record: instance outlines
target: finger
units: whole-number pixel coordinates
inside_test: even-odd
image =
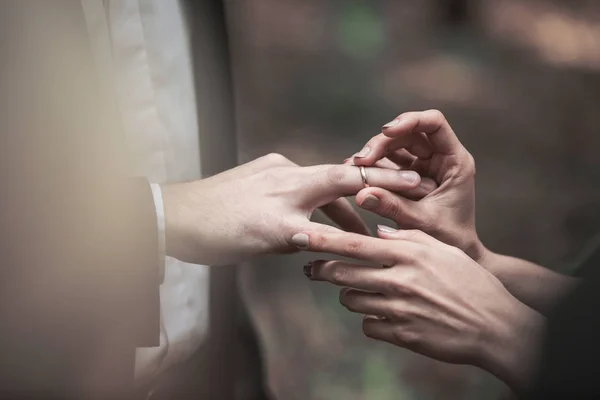
[[[305,230],[294,234],[291,239],[291,243],[301,249],[316,252],[321,252],[335,254],[346,257],[369,261],[377,264],[388,265],[394,265],[400,262],[411,262],[410,255],[419,246],[414,243],[401,241],[392,241],[344,232],[321,232]]]
[[[431,159],[420,159],[413,155],[405,149],[400,149],[398,150],[393,150],[386,153],[386,157],[401,167],[401,169],[405,169],[412,170],[418,173],[423,177],[425,177],[429,174],[430,168]]]
[[[368,188],[359,192],[356,196],[356,204],[360,207],[392,220],[405,228],[418,228],[431,223],[430,218],[431,213],[429,211],[426,203],[416,201],[404,198],[384,189],[378,188]]]
[[[381,292],[385,290],[386,283],[389,278],[387,276],[390,272],[380,267],[375,267],[355,264],[339,260],[330,261],[324,260],[316,260],[305,265],[304,272],[311,280],[320,281],[326,281],[339,286],[346,286],[374,292]]]
[[[422,178],[420,184],[417,188],[402,192],[397,192],[396,194],[406,198],[412,200],[418,201],[427,196],[433,192],[438,188],[438,184],[434,180],[430,178]]]
[[[426,177],[421,177],[421,182],[418,187],[411,189],[395,192],[407,198],[413,200],[419,200],[426,196],[432,192],[437,189],[438,185],[433,179]],[[409,168],[399,167],[396,163],[386,158],[376,161],[374,166],[380,168],[384,168],[396,170],[407,169]],[[353,161],[350,159],[346,159],[344,162],[345,165],[353,165]],[[409,169],[413,170],[412,168]]]
[[[348,231],[371,236],[372,233],[366,224],[347,199],[343,198],[339,198],[330,203],[320,207],[324,214],[345,231]]]
[[[374,165],[374,167],[396,170],[400,170],[401,168],[399,165],[387,158],[381,158],[383,159],[377,161]]]
[[[292,227],[297,231],[298,229],[301,230],[311,231],[325,233],[344,233],[344,231],[336,227],[329,225],[309,221],[298,226]]]
[[[305,167],[300,170],[305,175],[302,181],[305,186],[303,193],[309,206],[319,207],[341,197],[354,195],[365,187],[358,167],[346,165],[319,165],[321,166]],[[369,186],[382,187],[395,192],[404,192],[418,187],[421,180],[420,175],[413,171],[404,171],[370,167],[365,169]]]
[[[459,154],[463,147],[443,114],[437,110],[428,110],[420,112],[408,112],[402,114],[383,127],[383,135],[390,138],[398,138],[418,132],[422,132],[426,135],[434,150],[437,153],[448,155]]]
[[[423,177],[424,177],[428,176],[431,172],[431,168],[430,168],[432,160],[427,160],[415,159],[408,169],[412,170],[418,173]]]
[[[383,239],[401,240],[408,241],[425,245],[434,246],[439,248],[439,246],[447,246],[447,245],[424,232],[416,229],[409,230],[405,229],[396,229],[386,226],[378,225],[377,236]]]
[[[388,137],[382,133],[371,138],[359,153],[356,154],[353,160],[356,165],[372,165],[378,160],[384,157],[393,150],[405,149],[420,159],[430,159],[434,153],[431,145],[426,135],[418,131],[412,132],[413,131],[393,137]]]
[[[382,319],[371,316],[364,316],[362,326],[363,332],[367,337],[397,345],[395,332],[398,327],[399,323],[386,319]]]
[[[340,295],[339,299],[341,304],[345,306],[349,311],[362,314],[369,314],[394,319],[395,315],[394,302],[382,294],[371,291],[358,290],[351,288],[345,288],[340,290]]]
[[[366,336],[370,338],[390,343],[396,346],[405,348],[418,353],[422,354],[424,350],[422,338],[424,338],[420,333],[410,326],[410,324],[404,321],[385,319],[369,316],[363,317],[363,331]]]
[[[416,159],[418,158],[405,149],[401,149],[397,150],[390,151],[386,154],[386,158],[393,162],[397,165],[405,169],[410,167]]]
[[[406,169],[411,165],[405,162],[402,166],[391,160],[387,158],[383,158],[375,162],[374,167],[391,169],[395,170]],[[355,166],[354,159],[354,155],[349,158],[345,159],[342,164],[344,165]]]

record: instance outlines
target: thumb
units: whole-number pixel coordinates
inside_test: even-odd
[[[430,214],[425,206],[426,203],[410,200],[400,196],[381,188],[367,188],[359,192],[356,197],[356,202],[359,207],[373,212],[385,218],[391,219],[404,229],[423,229],[430,225]]]

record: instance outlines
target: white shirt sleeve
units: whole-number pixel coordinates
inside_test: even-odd
[[[159,184],[155,183],[151,183],[150,186],[154,201],[157,219],[158,243],[158,253],[160,273],[160,283],[164,282],[165,270],[166,241],[165,230],[165,221],[164,208],[161,188]]]

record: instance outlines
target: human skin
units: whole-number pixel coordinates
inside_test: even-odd
[[[351,311],[365,315],[362,328],[366,336],[402,347],[441,361],[478,366],[497,376],[519,394],[528,390],[535,372],[539,345],[545,325],[544,317],[512,296],[497,278],[458,248],[444,243],[418,230],[400,230],[380,225],[377,239],[345,232],[323,232],[305,231],[294,236],[294,241],[300,249],[334,254],[364,261],[369,263],[352,263],[341,260],[318,260],[305,265],[305,273],[312,280],[326,281],[344,287],[340,294],[340,302]],[[373,267],[374,263],[385,267]]]
[[[234,263],[270,253],[286,253],[296,251],[296,247],[290,243],[291,238],[298,230],[335,231],[347,230],[367,235],[371,233],[350,203],[341,197],[355,195],[364,187],[358,167],[343,165],[320,165],[308,167],[300,167],[280,154],[270,154],[235,168],[202,180],[162,186],[166,228],[166,254],[187,262],[216,266]],[[422,185],[419,175],[415,172],[376,168],[368,168],[373,183],[413,198],[421,198],[435,188],[435,184]],[[311,222],[310,217],[316,209],[320,209],[341,228]]]
[[[460,142],[442,113],[436,110],[403,113],[382,128],[382,133],[369,140],[363,149],[345,161],[345,165],[376,166],[383,168],[404,168],[416,171],[425,179],[431,178],[439,186],[421,199],[412,199],[371,183],[356,195],[357,205],[394,221],[402,230],[384,227],[378,230],[379,239],[332,233],[319,233],[308,230],[300,231],[294,238],[299,248],[357,258],[389,267],[384,269],[353,265],[340,261],[317,261],[305,267],[310,278],[349,287],[341,292],[340,301],[352,311],[367,315],[362,328],[367,336],[386,341],[443,361],[476,365],[496,375],[516,391],[522,393],[527,390],[535,373],[539,343],[543,337],[545,322],[544,313],[548,313],[559,299],[577,284],[578,280],[558,274],[528,261],[497,254],[486,248],[477,235],[475,221],[475,161]]]
[[[400,227],[408,229],[419,229],[444,242],[458,247],[499,279],[511,294],[529,306],[545,314],[549,312],[557,300],[577,284],[577,279],[562,275],[528,261],[496,253],[488,249],[480,240],[475,226],[475,160],[461,143],[443,114],[435,109],[421,112],[408,112],[400,115],[382,128],[382,133],[373,137],[351,161],[353,165],[375,166],[383,159],[397,160],[400,166],[419,172],[422,177],[433,179],[439,187],[419,201],[415,201],[381,187],[371,187],[358,192],[355,202],[361,207],[393,220]]]

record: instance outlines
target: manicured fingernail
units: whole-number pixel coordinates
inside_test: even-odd
[[[313,264],[312,262],[308,262],[303,268],[303,272],[307,278],[312,279],[312,268]]]
[[[391,121],[384,125],[383,124],[383,128],[389,128],[397,125],[400,121],[397,119],[395,119]]]
[[[354,165],[353,157],[355,156],[352,156],[352,158],[348,158],[343,161],[343,164]]]
[[[380,201],[376,196],[370,194],[365,197],[365,199],[361,202],[360,206],[364,208],[371,209],[376,207],[379,205]]]
[[[365,157],[371,152],[371,148],[369,146],[365,146],[361,151],[354,155],[354,157],[360,158],[364,158]]]
[[[408,183],[410,184],[414,184],[418,181],[420,177],[418,173],[414,171],[401,171],[400,173],[400,177]]]
[[[309,238],[307,234],[301,233],[296,233],[291,239],[292,244],[301,249],[307,249],[309,245]]]
[[[391,227],[383,225],[377,225],[377,227],[380,232],[387,233],[396,233],[397,231],[398,230]]]

